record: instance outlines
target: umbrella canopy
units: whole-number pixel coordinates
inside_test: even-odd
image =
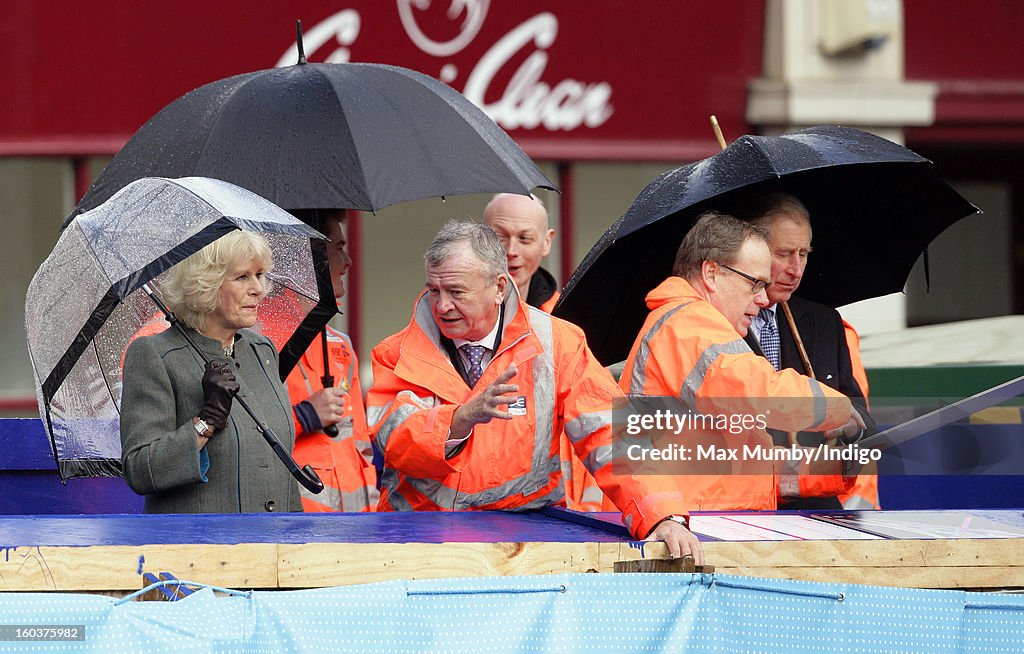
[[[708,208],[730,212],[753,192],[784,191],[799,197],[811,214],[814,248],[797,295],[834,306],[901,291],[914,264],[929,243],[948,226],[978,210],[936,175],[931,162],[906,148],[861,130],[826,125],[776,137],[744,136],[710,158],[669,171],[650,183],[627,210],[602,236],[571,277],[553,313],[582,327],[595,354],[606,365],[625,359],[648,313],[644,297],[671,273],[676,250],[696,217]]]
[[[271,294],[260,308],[260,322],[270,324],[287,343],[282,354],[282,373],[288,372],[336,309],[327,268],[324,237],[264,198],[225,182],[206,178],[166,179],[147,178],[132,183],[103,205],[74,219],[32,279],[26,296],[26,330],[41,416],[49,436],[62,478],[120,475],[121,451],[118,429],[122,362],[127,344],[159,315],[155,304],[140,288],[150,282],[159,287],[162,273],[206,245],[238,228],[263,233],[272,248]]]
[[[460,93],[429,76],[397,66],[358,63],[330,64],[301,63],[293,66],[258,71],[213,82],[177,99],[151,118],[106,166],[70,216],[96,207],[129,182],[146,176],[177,177],[198,175],[226,180],[250,190],[286,209],[351,209],[374,211],[396,203],[430,197],[473,193],[510,192],[529,193],[534,187],[556,188],[501,128]]]

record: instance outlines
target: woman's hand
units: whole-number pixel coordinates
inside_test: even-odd
[[[240,386],[236,380],[232,361],[225,357],[218,357],[211,360],[207,365],[202,381],[204,397],[204,404],[198,416],[215,430],[220,430],[226,427],[234,395],[238,393]]]

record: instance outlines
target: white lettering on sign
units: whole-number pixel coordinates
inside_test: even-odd
[[[580,127],[596,128],[606,122],[614,112],[611,102],[612,88],[609,82],[583,82],[569,77],[552,85],[543,80],[549,60],[548,50],[554,43],[558,33],[558,20],[554,14],[544,11],[517,26],[496,42],[472,68],[462,93],[506,130],[543,128],[551,131],[576,129]],[[451,0],[447,15],[451,20],[465,14],[459,33],[450,40],[441,43],[427,37],[416,22],[413,9],[428,9],[432,0],[397,0],[401,22],[412,42],[423,52],[438,57],[449,56],[461,51],[476,38],[488,12],[490,0]],[[309,57],[333,40],[340,46],[324,59],[331,63],[351,61],[351,48],[360,34],[361,18],[356,10],[346,9],[322,21],[303,36]],[[504,89],[492,88],[497,75],[518,54],[530,47],[534,48],[512,74]],[[452,62],[444,62],[438,76],[445,83],[455,82],[459,69]],[[293,45],[279,59],[277,67],[292,65],[297,62],[297,48]],[[489,96],[498,99],[488,104],[484,99]]]
[[[583,125],[594,128],[607,121],[613,111],[610,105],[611,85],[606,82],[585,84],[574,79],[564,79],[553,87],[540,80],[549,60],[546,49],[554,43],[558,29],[557,19],[553,14],[545,12],[533,17],[513,30],[491,47],[474,68],[463,91],[464,95],[506,129],[533,129],[542,124],[548,130],[571,130]],[[538,49],[530,54],[513,75],[499,100],[492,104],[485,104],[484,98],[497,72],[519,51],[532,41]]]

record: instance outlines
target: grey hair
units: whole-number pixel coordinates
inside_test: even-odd
[[[740,218],[769,231],[776,219],[784,217],[806,226],[811,227],[810,213],[804,205],[796,196],[783,192],[773,192],[753,197],[736,215]]]
[[[763,229],[750,223],[742,221],[733,216],[715,211],[708,211],[701,214],[683,239],[677,251],[672,274],[691,281],[695,280],[699,274],[704,260],[727,265],[733,263],[738,252],[747,240],[756,239],[768,244],[768,237]]]
[[[468,244],[475,255],[482,263],[488,275],[495,278],[502,274],[508,274],[507,255],[501,242],[495,231],[485,224],[466,221],[450,220],[442,227],[423,254],[424,264],[427,269],[436,268],[452,256],[461,246]]]
[[[217,309],[220,289],[228,273],[234,266],[251,261],[258,261],[268,273],[272,268],[272,252],[267,240],[258,233],[240,230],[235,230],[200,249],[170,269],[160,287],[161,294],[167,306],[182,322],[200,332],[206,327],[207,317]],[[269,289],[265,280],[263,291],[264,297]]]

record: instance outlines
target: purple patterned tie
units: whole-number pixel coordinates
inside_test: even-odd
[[[486,346],[465,344],[460,349],[470,363],[468,370],[469,382],[470,388],[474,387],[479,379],[482,375],[482,358],[487,350]]]
[[[759,340],[760,346],[766,357],[778,371],[779,367],[780,341],[773,314],[770,310],[763,308],[759,311],[759,316],[763,323],[760,331]]]

